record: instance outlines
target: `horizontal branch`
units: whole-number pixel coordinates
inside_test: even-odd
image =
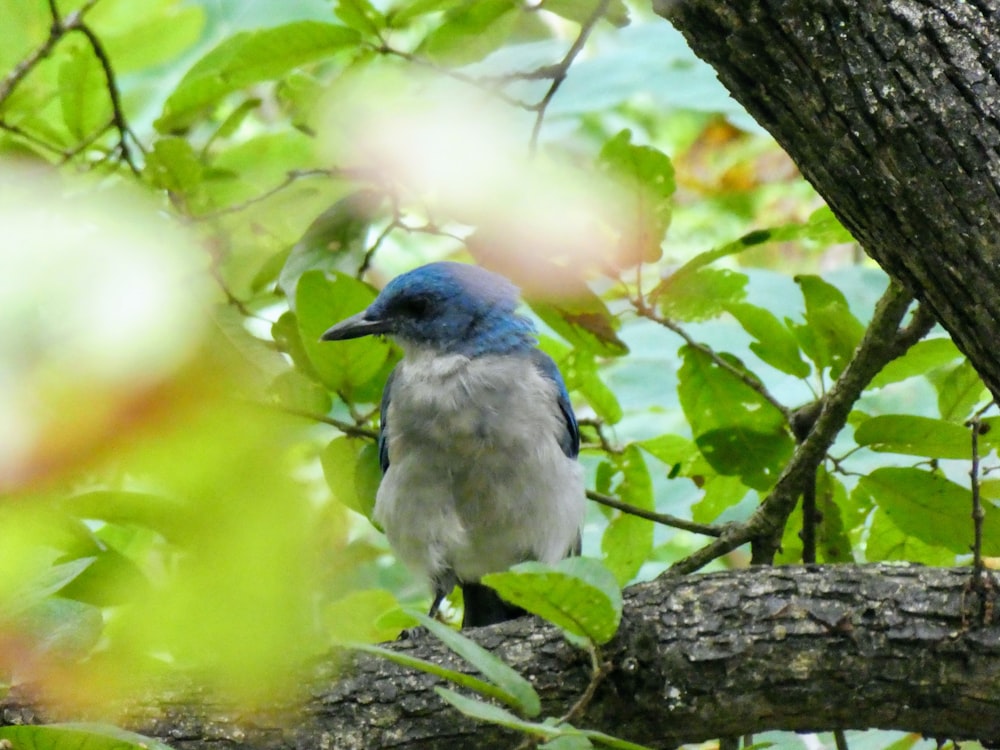
[[[900,730],[932,737],[1000,742],[1000,627],[996,602],[982,602],[969,592],[970,570],[896,566],[755,567],[747,570],[661,579],[627,589],[620,633],[601,650],[610,670],[576,724],[658,748],[774,729],[801,732],[872,728]],[[335,747],[450,748],[512,747],[518,738],[508,730],[472,722],[442,702],[433,689],[439,680],[371,656],[330,658],[303,679],[308,702],[273,705],[267,715],[242,716],[195,699],[185,702],[174,689],[168,698],[134,696],[125,708],[130,728],[165,740],[178,749]],[[525,617],[502,625],[470,631],[472,637],[523,673],[541,694],[543,716],[561,716],[578,701],[590,683],[590,656],[570,645],[556,629]],[[0,716],[5,723],[88,718],[60,715],[13,693],[0,702]],[[465,664],[431,637],[391,644],[391,648],[468,672]]]

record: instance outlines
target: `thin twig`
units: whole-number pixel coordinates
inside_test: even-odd
[[[4,103],[30,71],[49,55],[57,43],[70,31],[82,23],[84,15],[100,0],[89,0],[65,20],[60,16],[54,0],[49,0],[49,5],[53,20],[48,36],[43,43],[24,58],[8,73],[0,84],[0,106]]]
[[[570,67],[584,46],[595,25],[607,10],[611,0],[600,0],[589,17],[582,23],[580,32],[562,60],[551,68],[552,82],[543,97],[533,108],[536,112],[536,116],[529,141],[529,153],[533,155],[536,151],[541,128],[549,105],[567,76]]]
[[[586,495],[588,499],[598,503],[647,520],[667,526],[711,537],[720,537],[723,532],[722,528],[690,521],[668,514],[651,511],[626,503],[615,498],[592,490],[587,490]]]
[[[763,383],[748,372],[737,367],[732,364],[706,345],[696,341],[683,328],[673,321],[657,314],[655,310],[646,304],[643,298],[635,297],[632,301],[634,308],[640,316],[655,322],[680,336],[688,346],[700,352],[711,359],[713,363],[735,377],[757,393],[781,413],[786,423],[791,424],[792,418],[792,411],[773,396]]]
[[[321,413],[284,405],[277,405],[280,410],[289,414],[332,426],[336,428],[349,437],[353,437],[374,440],[378,439],[378,432],[371,428],[349,423]]]
[[[578,425],[581,427],[590,427],[596,432],[598,440],[596,447],[608,454],[619,455],[623,453],[623,449],[612,444],[605,434],[603,421],[597,418],[578,418]],[[594,444],[587,443],[587,448]]]
[[[132,132],[124,114],[116,78],[111,62],[99,38],[87,24],[81,22],[75,29],[86,37],[94,54],[102,66],[112,108],[114,124],[119,134],[117,149],[135,176],[140,176],[141,172],[134,160],[127,140],[130,136],[140,149],[139,140]]]

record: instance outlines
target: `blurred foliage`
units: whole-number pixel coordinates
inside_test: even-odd
[[[0,0],[0,216],[8,238],[0,263],[0,420],[0,663],[5,681],[41,681],[54,696],[98,703],[175,669],[200,671],[217,688],[255,702],[288,689],[296,667],[332,642],[384,640],[397,634],[396,601],[425,604],[428,592],[394,561],[369,519],[379,476],[373,443],[380,390],[400,353],[383,340],[320,344],[319,332],[368,304],[385,280],[424,261],[445,258],[475,261],[504,272],[522,286],[541,329],[541,344],[560,364],[581,420],[589,488],[643,509],[710,524],[745,520],[769,490],[797,447],[787,415],[825,394],[853,356],[886,282],[773,141],[760,131],[671,28],[636,3],[592,1],[328,0],[155,0],[138,12],[129,0]],[[945,336],[937,330],[879,373],[867,388],[817,476],[819,562],[898,560],[947,565],[969,558],[969,419],[990,401],[977,375]],[[584,534],[584,555],[601,560],[496,575],[498,589],[594,645],[613,635],[621,607],[617,586],[654,575],[704,544],[702,536],[594,504]],[[999,497],[995,431],[982,434],[983,495],[991,505]],[[802,555],[798,512],[789,521],[779,562],[796,562]],[[983,551],[1000,556],[1000,527],[988,513]],[[472,716],[498,710],[443,695]],[[747,563],[738,550],[712,564],[717,568]],[[520,724],[506,710],[483,719]],[[579,56],[567,54],[586,31]]]

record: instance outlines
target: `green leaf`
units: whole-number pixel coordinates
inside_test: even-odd
[[[954,422],[964,422],[976,405],[986,400],[986,389],[978,374],[968,361],[964,361],[944,373],[932,373],[929,378],[938,392],[938,410],[943,419]]]
[[[598,159],[598,166],[620,183],[622,196],[620,236],[620,257],[627,263],[632,265],[643,262],[654,262],[661,257],[661,245],[672,217],[672,197],[676,188],[673,166],[668,156],[651,146],[640,146],[631,143],[631,130],[624,129],[604,144]]]
[[[795,278],[802,291],[806,306],[805,325],[796,326],[794,330],[803,351],[820,369],[830,368],[831,377],[836,378],[850,360],[864,333],[864,327],[851,312],[846,299],[840,291],[817,276],[803,275]]]
[[[921,341],[910,347],[904,355],[888,363],[873,379],[869,387],[878,388],[916,376],[927,375],[930,371],[952,363],[963,356],[951,340],[947,338],[935,338]]]
[[[466,0],[458,6],[447,11],[440,25],[429,33],[420,44],[417,51],[438,63],[455,66],[465,65],[481,59],[502,45],[514,29],[520,16],[520,4],[514,0]]]
[[[337,274],[329,281],[321,271],[308,271],[300,277],[296,293],[296,316],[302,346],[319,378],[331,391],[348,395],[380,373],[391,352],[388,344],[370,337],[347,341],[323,342],[319,340],[323,332],[335,323],[356,313],[368,306],[375,297],[374,291],[364,283],[344,274]]]
[[[865,446],[877,451],[947,459],[971,459],[971,438],[968,429],[961,425],[937,419],[910,415],[880,415],[867,420],[856,429],[854,437],[858,445]]]
[[[61,724],[6,726],[0,728],[0,740],[7,740],[16,750],[172,750],[169,746],[155,739],[109,725],[84,723],[63,723]]]
[[[137,13],[133,0],[102,0],[87,16],[87,20],[102,42],[118,76],[174,61],[202,38],[205,24],[205,7],[201,4],[179,3],[174,0],[143,0],[142,13]]]
[[[866,538],[865,557],[868,562],[891,561],[904,561],[908,563],[916,562],[927,565],[947,566],[955,564],[955,554],[942,547],[928,544],[920,539],[904,531],[892,521],[889,515],[880,508],[876,508],[871,517]]]
[[[929,545],[943,547],[955,553],[967,553],[972,540],[972,525],[971,516],[972,502],[970,490],[955,483],[938,474],[914,468],[883,467],[860,479],[854,492],[871,501],[886,514],[889,520],[904,533],[920,540]],[[983,553],[992,556],[1000,554],[1000,513],[987,512],[983,528]]]
[[[541,712],[540,699],[530,682],[492,653],[450,627],[416,610],[406,608],[405,611],[424,626],[450,649],[475,667],[484,677],[495,685],[507,695],[505,702],[517,708],[525,715],[531,717],[537,716]]]
[[[385,658],[405,667],[422,671],[452,682],[460,686],[474,691],[484,696],[512,705],[518,705],[515,699],[500,688],[486,681],[414,656],[377,645],[361,643],[346,644],[354,650],[361,651]],[[497,711],[507,712],[495,706]]]
[[[549,354],[557,364],[562,374],[569,392],[581,394],[598,417],[608,424],[616,424],[623,416],[622,409],[614,392],[601,379],[601,370],[592,352],[579,348],[572,348],[550,337],[542,336],[539,339],[542,350]]]
[[[320,459],[326,481],[336,501],[370,519],[375,503],[375,490],[378,485],[380,474],[377,450],[365,452],[365,448],[371,445],[369,441],[348,437],[341,437],[333,439],[320,454]]]
[[[544,0],[540,4],[540,8],[580,24],[587,22],[593,14],[600,0]],[[628,9],[623,0],[611,0],[602,16],[607,21],[614,26],[619,28],[629,25],[629,14]]]
[[[745,298],[748,277],[744,274],[725,269],[699,268],[690,273],[670,275],[656,290],[656,297],[663,315],[674,320],[695,322],[707,320],[718,316]]]
[[[552,737],[559,735],[559,729],[548,725],[525,721],[506,710],[497,706],[464,696],[447,688],[435,687],[435,691],[443,699],[465,715],[478,720],[495,724],[537,736]]]
[[[146,163],[144,171],[154,186],[179,196],[200,196],[203,192],[204,167],[187,140],[179,137],[165,137],[157,140],[146,157]]]
[[[358,31],[362,34],[378,38],[379,33],[386,28],[386,18],[367,0],[338,0],[334,9],[335,14],[345,25]]]
[[[603,533],[601,544],[604,564],[614,575],[620,586],[624,586],[635,577],[644,563],[649,559],[653,549],[653,522],[628,513],[618,511]],[[637,445],[629,445],[620,460],[622,479],[615,492],[622,501],[645,510],[656,510],[651,479],[642,454]]]
[[[396,0],[393,5],[386,13],[386,17],[389,27],[395,29],[407,27],[417,18],[439,12],[449,10],[467,1],[468,0]]]
[[[305,272],[313,269],[322,271],[345,270],[341,265],[346,257],[360,262],[366,248],[365,243],[370,225],[385,200],[383,195],[371,190],[361,190],[341,199],[312,222],[305,233],[292,249],[279,275],[278,284],[290,300],[295,300],[295,290],[299,277]]]
[[[772,404],[748,385],[715,362],[708,354],[690,346],[681,348],[683,364],[678,374],[678,393],[681,406],[694,434],[695,442],[713,469],[720,474],[740,476],[745,485],[762,491],[770,488],[793,449],[794,443],[786,428],[784,417]],[[721,354],[722,358],[739,369],[743,365],[731,355]]]
[[[154,125],[162,133],[184,130],[196,121],[204,111],[219,104],[224,96],[252,84],[281,77],[302,65],[321,60],[347,47],[358,45],[360,38],[357,31],[333,24],[307,20],[270,28],[240,32],[226,39],[193,66],[165,102],[162,115]]]
[[[674,434],[664,434],[659,436],[640,441],[636,444],[641,448],[660,461],[671,467],[688,461],[698,453],[696,445],[690,439]]]
[[[702,488],[704,492],[703,497],[691,506],[692,520],[701,523],[712,523],[725,511],[741,502],[750,490],[738,477],[718,475],[708,478]]]
[[[750,349],[763,361],[780,371],[799,378],[805,378],[810,374],[811,368],[802,358],[796,338],[787,326],[768,310],[748,303],[734,302],[725,305],[725,310],[735,317],[740,324],[755,340],[750,345]]]
[[[554,724],[550,722],[540,723],[530,722],[522,720],[502,708],[465,696],[446,688],[436,687],[435,690],[440,697],[470,718],[495,724],[536,737],[551,740],[544,747],[572,748],[593,746],[576,744],[568,745],[554,745],[551,741],[560,738],[594,740],[603,747],[608,747],[618,750],[650,750],[646,747],[594,730],[580,730],[566,723]]]
[[[63,119],[69,132],[75,137],[82,140],[95,134],[99,129],[107,126],[111,120],[112,108],[106,80],[102,66],[89,48],[74,46],[61,59],[58,76],[59,90]]]
[[[530,306],[543,322],[575,348],[584,350],[600,357],[617,357],[628,353],[628,348],[617,335],[621,325],[619,320],[613,316],[602,299],[589,290],[571,300],[564,300],[557,304],[541,302],[532,302]]]
[[[571,634],[602,644],[610,640],[616,632],[621,616],[622,602],[620,589],[612,573],[596,560],[572,556],[550,567],[536,562],[522,563],[505,572],[487,574],[481,581],[496,590],[503,599],[545,619]]]

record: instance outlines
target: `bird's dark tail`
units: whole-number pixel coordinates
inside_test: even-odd
[[[462,628],[479,627],[498,623],[518,618],[527,614],[526,610],[506,602],[492,589],[479,583],[461,583],[464,601],[464,611]]]

